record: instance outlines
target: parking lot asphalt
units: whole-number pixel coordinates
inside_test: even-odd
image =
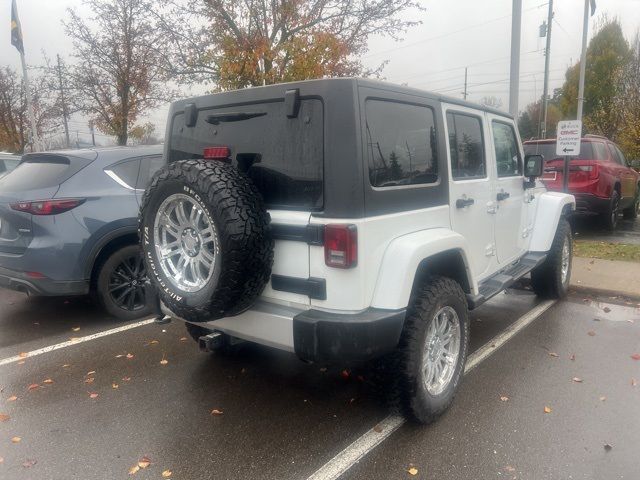
[[[248,344],[232,357],[200,353],[181,323],[145,325],[93,339],[92,335],[125,325],[109,318],[85,299],[38,299],[0,290],[0,413],[10,417],[0,422],[0,478],[15,479],[213,478],[306,479],[390,413],[366,379],[367,369],[343,371],[343,366],[304,365],[292,355]],[[640,470],[637,448],[640,443],[640,384],[640,362],[630,357],[640,351],[640,311],[636,305],[611,305],[573,295],[569,300],[555,304],[480,363],[466,376],[453,407],[436,423],[427,427],[404,424],[348,471],[343,478],[389,479],[398,478],[456,479],[461,478],[633,478]],[[540,303],[532,294],[522,291],[508,291],[472,313],[471,352],[478,352]],[[2,364],[2,360],[73,339],[69,346]]]

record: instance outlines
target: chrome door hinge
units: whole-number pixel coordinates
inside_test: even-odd
[[[492,243],[488,245],[485,250],[485,255],[488,257],[495,256],[496,254],[496,250],[495,245],[496,244]]]

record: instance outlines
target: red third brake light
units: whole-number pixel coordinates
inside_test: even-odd
[[[204,148],[203,153],[203,159],[220,160],[227,160],[230,156],[231,152],[229,147],[225,146],[216,146],[212,147],[208,147]]]
[[[324,240],[325,262],[327,266],[346,269],[356,266],[357,262],[357,229],[355,225],[339,224],[325,225],[324,236]]]
[[[22,202],[12,203],[10,206],[13,210],[20,211],[36,215],[54,215],[62,213],[72,209],[84,203],[86,199],[52,199],[50,200],[46,200]]]

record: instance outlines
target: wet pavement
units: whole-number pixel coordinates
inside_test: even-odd
[[[305,479],[389,413],[366,378],[366,369],[343,376],[341,366],[306,365],[290,354],[247,344],[233,357],[200,353],[180,322],[145,325],[0,366],[0,412],[11,417],[0,424],[0,479],[67,479],[161,478],[166,469],[174,479]],[[466,376],[452,408],[435,424],[424,428],[407,423],[346,473],[344,478],[373,479],[416,478],[439,479],[480,478],[636,478],[640,469],[640,385],[632,386],[632,377],[640,381],[640,362],[630,356],[640,350],[640,311],[635,304],[612,305],[576,296],[554,305]],[[0,290],[0,360],[124,325],[106,316],[86,299],[38,299]],[[471,353],[486,344],[539,303],[528,291],[508,291],[473,312]],[[145,456],[152,464],[129,477],[128,470]],[[406,472],[412,465],[419,471],[414,477]]]
[[[575,238],[581,240],[585,240],[614,243],[631,244],[640,245],[640,220],[626,220],[620,217],[618,224],[614,232],[608,232],[601,227],[598,217],[575,217],[571,222]]]

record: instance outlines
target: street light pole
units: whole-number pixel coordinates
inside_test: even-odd
[[[543,91],[543,119],[542,138],[545,139],[547,132],[547,121],[549,77],[550,54],[553,13],[553,0],[549,0],[546,37],[545,60],[544,86]]]
[[[512,0],[512,20],[511,43],[510,85],[509,102],[509,111],[513,117],[517,119],[518,111],[519,89],[520,54],[521,23],[522,9],[522,0]]]
[[[577,120],[582,121],[583,113],[584,90],[586,67],[587,40],[588,34],[589,8],[590,0],[584,0],[584,7],[583,31],[582,44],[582,48],[580,64],[579,91],[578,92]]]

